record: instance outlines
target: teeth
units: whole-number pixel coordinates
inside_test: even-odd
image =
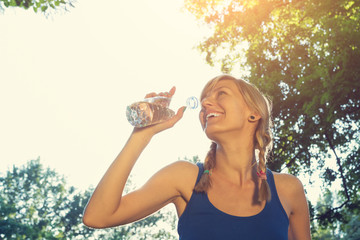
[[[219,113],[210,113],[206,116],[206,120],[207,120],[211,117],[216,117],[222,115]]]

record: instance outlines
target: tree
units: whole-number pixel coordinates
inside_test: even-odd
[[[211,65],[220,65],[223,72],[228,73],[238,69],[248,73],[245,77],[272,98],[274,125],[274,149],[269,168],[280,171],[286,169],[293,174],[297,174],[301,171],[311,174],[316,168],[321,171],[321,175],[328,186],[336,179],[340,179],[343,187],[339,193],[343,196],[343,203],[328,210],[333,214],[322,213],[331,217],[347,208],[352,209],[359,208],[360,162],[359,132],[360,124],[360,46],[360,1],[342,0],[232,0],[228,1],[220,0],[185,0],[185,7],[201,21],[211,27],[213,33],[199,45],[200,52],[205,53],[206,61]],[[334,158],[337,164],[336,168],[326,166],[326,160]],[[315,218],[322,217],[315,213]]]
[[[65,179],[53,170],[49,169],[44,169],[39,159],[28,162],[24,167],[14,167],[3,176],[0,177],[0,239],[6,240],[11,239],[111,239],[131,240],[135,239],[139,240],[144,239],[176,239],[175,235],[169,231],[169,225],[173,231],[175,226],[176,217],[173,212],[168,209],[156,213],[140,221],[123,226],[114,228],[97,230],[85,227],[82,222],[82,213],[91,195],[93,189],[89,189],[83,192],[76,191],[75,187],[67,187]],[[130,180],[126,187],[126,191],[130,191],[133,185]],[[167,229],[159,228],[161,222]]]
[[[7,172],[5,176],[0,178],[0,238],[5,240],[8,239],[81,239],[86,238],[92,235],[93,230],[84,227],[82,223],[81,216],[86,203],[91,192],[77,193],[74,187],[66,188],[64,178],[58,175],[55,171],[48,169],[45,170],[38,160],[31,161],[24,167],[19,168],[14,166],[12,170]]]
[[[19,7],[27,10],[32,8],[35,12],[41,11],[39,12],[47,13],[51,11],[52,10],[59,10],[61,9],[67,11],[69,6],[70,7],[74,7],[73,2],[75,1],[71,0],[0,0],[0,10],[4,10],[4,8],[15,7]]]
[[[360,239],[360,224],[359,209],[349,209],[347,205],[341,213],[330,211],[329,210],[333,208],[333,205],[343,201],[343,196],[336,192],[332,192],[327,187],[321,197],[318,201],[315,207],[318,213],[321,217],[312,222],[313,238],[314,240],[331,239],[344,239],[348,240],[351,239]],[[334,214],[331,217],[325,216],[329,214]]]
[[[342,231],[344,231],[344,235],[343,239],[352,240],[360,239],[360,216],[358,215],[352,215],[352,216],[349,222],[346,224],[342,226]]]
[[[337,200],[329,189],[325,189],[324,193],[318,201],[316,205],[316,209],[318,213],[322,215],[323,217],[316,220],[318,221],[313,221],[312,224],[312,229],[313,233],[312,236],[314,240],[329,239],[340,239],[338,222],[337,222],[335,217],[330,218],[326,217],[325,216],[325,213],[330,213],[329,211],[332,207],[332,206]]]

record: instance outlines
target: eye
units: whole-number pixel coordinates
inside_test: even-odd
[[[220,96],[225,95],[227,93],[224,91],[218,91],[217,95]]]

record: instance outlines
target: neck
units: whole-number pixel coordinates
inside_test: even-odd
[[[241,186],[253,180],[254,170],[256,169],[253,141],[240,141],[231,141],[218,143],[216,154],[216,165],[214,171],[218,174],[225,177],[230,181]],[[236,138],[239,139],[250,139],[248,138]]]

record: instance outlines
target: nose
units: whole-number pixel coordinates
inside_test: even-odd
[[[213,103],[213,99],[210,97],[205,97],[201,102],[201,104],[202,108],[206,108],[207,107],[215,105]]]
[[[205,128],[206,118],[205,120],[206,116],[206,109],[211,107],[212,105],[213,107],[213,99],[212,101],[211,97],[208,96],[204,98],[201,101],[201,111],[199,113],[199,118],[203,129]]]

